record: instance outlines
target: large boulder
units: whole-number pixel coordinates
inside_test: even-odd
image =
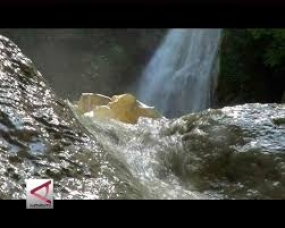
[[[137,100],[136,97],[130,94],[115,95],[111,98],[100,94],[82,94],[82,95],[76,106],[79,113],[92,117],[107,119],[114,119],[125,123],[129,123],[133,124],[137,123],[139,117],[157,118],[162,117],[159,112],[152,107],[150,107]]]
[[[187,190],[193,191],[193,189],[204,194],[202,198],[208,195],[212,198],[245,199],[285,199],[285,104],[261,104],[257,103],[228,107],[221,109],[211,109],[196,113],[192,113],[177,119],[168,120],[163,118],[156,119],[146,118],[141,118],[136,125],[129,126],[118,121],[101,121],[97,118],[92,121],[88,117],[84,117],[85,126],[103,143],[108,146],[109,153],[118,154],[124,158],[133,174],[139,177],[152,192],[159,193],[160,198],[177,198],[190,197]],[[106,135],[112,135],[115,140],[106,142]]]
[[[0,199],[26,199],[25,179],[31,179],[54,178],[54,194],[56,199],[83,199],[136,198],[144,197],[141,186],[124,165],[112,155],[107,152],[97,140],[79,123],[63,100],[59,99],[49,87],[40,73],[34,66],[31,60],[27,58],[15,44],[5,37],[0,36],[0,187]]]
[[[86,112],[92,111],[94,107],[101,105],[107,105],[111,100],[111,98],[107,96],[101,94],[87,93],[83,93],[77,103],[77,108],[79,113],[83,114]]]

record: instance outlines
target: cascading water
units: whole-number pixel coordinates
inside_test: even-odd
[[[137,95],[139,99],[146,103],[154,106],[159,110],[167,117],[177,117],[190,112],[199,111],[210,107],[210,100],[212,76],[214,76],[213,71],[216,61],[221,29],[172,29],[167,34],[163,42],[154,55],[144,72],[138,88]]]

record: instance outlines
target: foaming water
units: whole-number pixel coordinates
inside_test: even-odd
[[[139,99],[146,103],[154,106],[167,117],[178,117],[184,114],[194,111],[199,111],[210,107],[211,81],[212,83],[213,70],[215,66],[221,29],[171,29],[147,66],[142,76],[137,93]]]
[[[167,124],[168,120],[164,118],[157,120],[142,117],[136,125],[127,124],[114,120],[103,120],[100,118],[77,115],[75,110],[74,113],[80,122],[93,134],[97,141],[101,143],[105,149],[128,167],[134,177],[137,178],[144,188],[141,189],[148,198],[163,199],[202,199],[209,198],[209,196],[196,191],[192,185],[188,184],[186,189],[183,182],[169,169],[168,159],[172,152],[183,151],[183,145],[180,136],[176,134],[167,136],[162,136],[162,131]],[[70,108],[73,110],[71,103]]]
[[[245,199],[260,198],[267,199],[284,197],[285,179],[284,180],[285,162],[284,125],[282,116],[285,110],[285,106],[253,104],[240,106],[229,107],[218,110],[206,110],[200,113],[194,113],[177,119],[169,120],[165,118],[157,119],[140,118],[137,124],[133,125],[124,123],[114,120],[103,120],[96,117],[92,118],[75,114],[81,123],[94,135],[95,139],[103,145],[104,149],[114,156],[128,168],[132,174],[142,185],[141,191],[149,198],[170,199],[210,199],[233,198]]]

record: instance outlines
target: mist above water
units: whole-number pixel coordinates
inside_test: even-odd
[[[214,75],[214,70],[216,61],[221,29],[171,29],[168,33],[146,68],[139,83],[139,87],[137,93],[139,99],[146,103],[154,106],[167,117],[177,117],[190,112],[199,111],[210,107],[211,95],[211,85]]]

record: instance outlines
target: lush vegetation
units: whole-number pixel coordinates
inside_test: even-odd
[[[220,59],[221,63],[220,68],[220,77],[218,89],[218,98],[220,105],[241,103],[250,102],[281,102],[283,96],[285,91],[285,29],[225,29],[223,32],[223,37],[221,45],[221,52]]]

